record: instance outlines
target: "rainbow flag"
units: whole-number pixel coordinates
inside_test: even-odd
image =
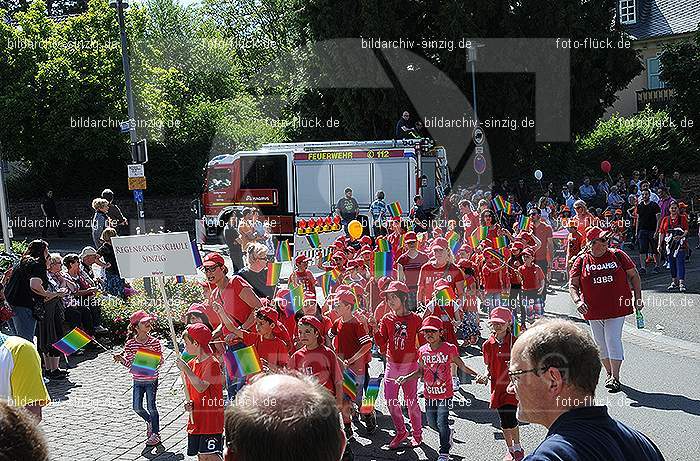
[[[446,236],[446,238],[451,249],[454,255],[458,252],[460,245],[460,235],[453,231],[450,231]]]
[[[435,293],[436,304],[440,306],[446,306],[450,305],[455,298],[455,296],[451,289],[444,288],[440,290]]]
[[[282,266],[282,262],[268,262],[267,271],[267,277],[266,282],[267,286],[276,286],[279,280]]]
[[[262,365],[256,350],[255,346],[250,346],[235,350],[229,350],[224,353],[224,360],[227,368],[231,376],[235,376],[242,378],[262,371]]]
[[[322,290],[324,297],[327,297],[331,291],[332,288],[335,284],[337,277],[334,277],[332,272],[326,272],[320,276],[317,280],[319,280]]]
[[[312,248],[316,249],[321,247],[320,236],[316,233],[307,235],[306,236],[307,241],[311,247]]]
[[[368,386],[364,394],[360,411],[361,414],[369,414],[373,413],[375,406],[376,400],[379,394],[380,386],[380,378],[369,378]]]
[[[400,217],[403,212],[401,208],[400,203],[397,201],[388,205],[388,208],[389,212],[392,217]]]
[[[393,257],[391,252],[374,252],[373,257],[373,271],[374,277],[378,278],[384,276],[391,276],[393,272],[392,268],[393,266]]]
[[[391,247],[387,240],[382,238],[376,241],[377,251],[380,252],[391,252]]]
[[[138,349],[135,355],[130,369],[132,373],[149,376],[154,376],[161,361],[161,354],[145,349]]]
[[[504,256],[500,251],[489,248],[484,251],[484,252],[493,256],[503,262],[504,260],[505,262],[505,258]]]
[[[348,396],[351,401],[355,401],[357,394],[357,381],[355,373],[351,369],[347,368],[343,373],[343,391],[346,396]]]
[[[77,327],[76,327],[67,334],[60,340],[53,344],[54,347],[66,356],[70,355],[83,347],[92,341],[92,337]]]
[[[481,226],[477,228],[479,240],[485,240],[487,237],[488,239],[488,233],[489,229],[488,226]]]
[[[513,333],[516,338],[524,331],[521,326],[521,324],[518,319],[517,313],[514,310],[512,313],[512,317]]]
[[[492,201],[497,211],[503,211],[508,215],[512,214],[512,204],[509,202],[505,200],[499,195],[492,199]]]
[[[185,277],[182,275],[177,275],[176,278],[176,283],[180,284],[185,282]]]
[[[302,309],[304,301],[304,294],[303,285],[298,285],[300,286],[290,287],[289,292],[287,296],[287,304],[285,307],[285,311],[289,317]]]
[[[528,216],[522,215],[519,220],[519,228],[521,229],[525,229],[529,227],[531,222],[531,220]]]
[[[288,240],[281,240],[278,244],[275,255],[277,262],[284,262],[291,261],[292,254]]]
[[[469,239],[470,245],[475,249],[477,248],[480,242],[480,240],[477,235],[473,235],[469,237]]]
[[[195,240],[191,240],[191,246],[194,258],[195,263],[195,267],[199,268],[200,267],[202,266],[202,258],[197,244]]]
[[[495,244],[498,249],[506,247],[509,245],[509,241],[507,237],[505,236],[499,236],[501,237],[497,237],[493,240]]]
[[[190,354],[185,351],[183,351],[182,353],[181,351],[180,357],[181,357],[183,361],[188,362],[197,356]]]

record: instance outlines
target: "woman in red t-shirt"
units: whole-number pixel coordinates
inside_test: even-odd
[[[464,274],[453,261],[454,257],[450,249],[449,244],[445,238],[440,237],[435,239],[431,247],[432,259],[426,263],[421,267],[418,279],[417,298],[418,305],[424,306],[433,298],[434,285],[437,280],[442,279],[448,282],[456,297],[460,306],[464,291]]]
[[[618,392],[621,388],[619,373],[624,356],[621,338],[625,317],[633,312],[633,305],[638,311],[644,307],[641,295],[641,281],[634,262],[621,250],[608,248],[609,235],[597,227],[591,227],[586,234],[586,239],[589,245],[588,251],[581,257],[576,259],[570,272],[570,294],[579,311],[590,324],[594,339],[600,350],[601,359],[608,375],[605,385],[612,392]]]
[[[685,272],[685,257],[688,248],[686,239],[688,232],[688,220],[686,215],[680,213],[677,201],[672,201],[669,206],[669,215],[663,218],[659,227],[659,238],[658,249],[660,254],[664,245],[668,259],[672,281],[667,290],[679,289],[680,292],[685,292],[686,288],[684,284]]]

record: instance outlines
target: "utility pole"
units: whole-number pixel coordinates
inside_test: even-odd
[[[13,254],[11,243],[11,229],[9,223],[9,214],[6,190],[4,164],[2,160],[2,147],[0,144],[0,222],[2,226],[3,243],[4,243],[6,253]]]

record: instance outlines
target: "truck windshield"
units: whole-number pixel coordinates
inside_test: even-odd
[[[287,158],[283,155],[266,155],[264,156],[245,156],[241,157],[241,173],[240,186],[242,190],[247,189],[251,190],[262,189],[276,190],[278,194],[278,202],[276,207],[268,207],[267,210],[274,211],[287,211],[287,197],[288,193],[287,188],[288,183],[287,164]]]
[[[207,177],[207,191],[211,192],[222,189],[227,188],[231,186],[231,170],[227,168],[219,168],[215,169],[209,169]]]

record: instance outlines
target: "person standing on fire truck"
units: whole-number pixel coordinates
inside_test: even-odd
[[[344,190],[345,196],[337,202],[336,209],[337,214],[341,217],[341,222],[347,233],[347,226],[349,222],[357,218],[359,211],[359,206],[357,201],[352,196],[352,189],[348,187]]]

